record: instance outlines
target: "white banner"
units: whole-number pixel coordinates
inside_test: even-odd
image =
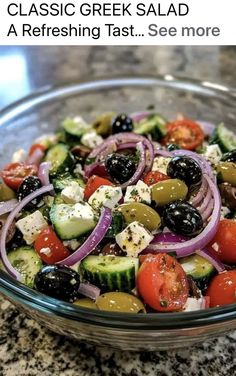
[[[140,1],[134,0],[127,1],[109,0],[67,0],[24,0],[18,1],[0,0],[0,45],[236,45],[236,24],[235,20],[236,10],[236,0],[166,0],[154,1],[144,0]]]

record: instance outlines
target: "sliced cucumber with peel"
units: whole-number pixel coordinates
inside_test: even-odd
[[[69,150],[69,148],[66,144],[60,143],[58,143],[58,144],[49,149],[46,155],[45,160],[46,162],[50,162],[51,163],[50,174],[54,175],[62,173],[67,173],[73,169],[74,165],[74,159],[72,155]]]
[[[221,149],[223,153],[236,149],[236,136],[231,130],[227,129],[223,123],[220,123],[216,128],[209,142],[211,144],[218,144]]]
[[[22,278],[21,282],[25,284],[30,287],[33,287],[34,283],[34,278],[37,273],[42,267],[42,262],[40,258],[33,248],[29,246],[23,246],[21,247],[13,250],[8,253],[8,258],[13,267],[21,274]],[[0,265],[1,269],[5,269],[1,263]]]
[[[81,186],[82,187],[86,186],[82,178],[73,177],[71,174],[64,174],[58,176],[52,181],[55,191],[58,192],[62,191],[65,188],[70,185],[71,182],[75,182]]]
[[[151,114],[145,118],[135,125],[134,132],[138,134],[151,134],[153,138],[153,139],[157,141],[161,139],[165,136],[167,132],[166,128],[167,122],[168,121],[161,116],[162,115],[155,114]]]
[[[89,129],[88,125],[81,119],[81,121],[76,121],[76,119],[68,118],[67,118],[62,122],[62,126],[65,131],[68,135],[73,136],[79,138]]]
[[[109,256],[88,256],[81,262],[80,266],[80,270],[84,279],[97,286],[100,287],[103,292],[112,291],[121,291],[126,292],[130,291],[135,288],[135,284],[136,274],[139,266],[139,262],[138,258],[129,257]]]

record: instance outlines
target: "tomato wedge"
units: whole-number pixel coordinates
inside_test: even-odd
[[[89,198],[99,187],[103,185],[112,186],[113,184],[107,179],[94,175],[89,178],[85,187],[84,194],[85,199],[87,199],[88,201]]]
[[[158,171],[151,171],[145,176],[144,181],[148,186],[150,186],[164,180],[170,179],[170,177]]]
[[[27,165],[23,163],[11,163],[7,165],[6,165],[0,174],[5,184],[14,190],[17,190],[23,181],[27,176],[37,175],[38,169],[39,168],[35,165]]]
[[[224,219],[220,221],[219,226],[217,232],[215,236],[207,248],[212,252],[222,261],[226,263],[236,263],[236,221],[229,219]]]
[[[214,307],[219,306],[236,303],[236,270],[230,270],[219,274],[213,278],[206,292],[206,293],[210,298],[210,307]]]
[[[164,312],[179,311],[183,309],[188,297],[189,289],[187,277],[183,269],[176,259],[166,254],[158,254],[156,255],[147,255],[147,257],[142,259],[142,264],[138,272],[137,279],[137,284],[138,292],[146,303],[152,308],[158,311]]]
[[[28,155],[31,156],[33,155],[36,150],[41,150],[39,151],[45,152],[46,149],[45,146],[44,146],[40,144],[33,144],[30,149]]]
[[[203,131],[199,125],[193,121],[189,119],[180,119],[182,120],[177,120],[168,124],[167,127],[167,134],[163,140],[163,144],[165,145],[173,143],[177,145],[181,148],[189,150],[194,150],[201,145],[203,141],[205,136]]]
[[[49,226],[48,226],[40,233],[35,242],[34,245],[35,250],[43,261],[48,264],[53,264],[62,260],[70,255],[70,251],[66,248],[62,242],[57,236],[53,229]]]

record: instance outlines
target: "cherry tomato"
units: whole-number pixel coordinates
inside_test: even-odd
[[[6,165],[2,171],[1,172],[1,176],[3,179],[5,184],[11,188],[15,190],[17,190],[23,181],[27,176],[37,175],[38,169],[36,165],[27,165],[23,163],[11,163],[7,165]]]
[[[210,298],[210,307],[213,307],[236,303],[236,270],[229,270],[231,271],[226,271],[214,277],[211,282],[207,289],[206,293]]]
[[[167,180],[171,178],[170,177],[160,172],[156,171],[151,171],[145,176],[144,181],[148,186],[150,186],[161,181]]]
[[[187,277],[183,269],[176,259],[166,254],[159,254],[155,255],[149,255],[144,259],[137,276],[137,286],[139,293],[145,302],[152,308],[158,311],[166,312],[179,311],[183,309],[188,297],[189,289]]]
[[[228,219],[224,219],[220,221],[219,226],[217,232],[215,236],[207,248],[212,252],[222,261],[226,263],[236,263],[236,221]]]
[[[191,120],[187,119],[180,119],[182,120],[177,120],[168,124],[167,127],[167,134],[163,141],[164,145],[168,144],[173,143],[184,149],[190,150],[194,150],[201,145],[204,139],[204,133],[199,125]]]
[[[45,146],[44,146],[40,144],[33,144],[30,149],[28,155],[31,156],[33,155],[36,150],[41,150],[43,153],[46,149]]]
[[[112,186],[113,184],[107,179],[94,175],[89,178],[85,187],[84,194],[85,199],[89,199],[89,198],[99,187],[103,185]]]
[[[57,236],[53,229],[49,226],[42,230],[42,231],[37,238],[34,244],[34,247],[36,251],[42,260],[47,264],[53,264],[62,260],[70,255],[70,251],[66,248],[62,242]]]

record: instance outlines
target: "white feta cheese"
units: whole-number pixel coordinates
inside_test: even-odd
[[[63,241],[64,246],[68,247],[69,248],[74,251],[75,250],[82,244],[76,239],[72,239],[72,240]]]
[[[83,200],[84,194],[84,190],[77,182],[73,181],[69,183],[69,185],[62,190],[61,194],[62,198],[66,203],[70,204],[74,204],[79,202]]]
[[[122,192],[121,187],[117,187],[102,185],[91,195],[88,201],[89,204],[96,210],[100,210],[103,206],[112,209],[116,206],[122,197]]]
[[[96,147],[104,142],[103,138],[94,131],[92,131],[85,133],[81,138],[81,143],[86,146],[92,149]]]
[[[154,160],[152,168],[152,171],[158,171],[162,173],[167,175],[167,167],[171,159],[172,158],[167,157],[159,156],[154,159]]]
[[[145,249],[153,239],[153,236],[148,230],[147,231],[143,225],[136,221],[134,221],[125,228],[121,233],[117,234],[115,238],[117,243],[123,251],[127,252],[127,255],[131,257],[138,257],[138,255],[141,251]]]
[[[230,213],[230,210],[225,206],[221,206],[221,219],[220,217],[221,220],[226,218],[224,217]]]
[[[79,177],[84,176],[84,172],[81,164],[77,163],[75,166],[75,168],[73,172],[74,172],[75,176]]]
[[[42,230],[48,226],[48,224],[39,210],[38,210],[33,213],[21,219],[16,222],[16,227],[20,230],[23,235],[23,237],[27,244],[32,244],[36,239]]]
[[[26,152],[23,148],[19,149],[13,153],[12,160],[13,163],[17,163],[24,162],[26,159]]]
[[[183,311],[187,312],[199,310],[201,309],[203,301],[203,298],[200,298],[198,299],[190,297],[191,298],[188,298],[184,308]]]
[[[151,203],[151,188],[142,181],[140,180],[135,184],[137,185],[129,186],[127,187],[124,199],[124,202],[140,202]]]
[[[206,146],[206,150],[203,154],[206,159],[212,164],[215,165],[219,163],[222,157],[222,153],[218,145],[208,145]]]

